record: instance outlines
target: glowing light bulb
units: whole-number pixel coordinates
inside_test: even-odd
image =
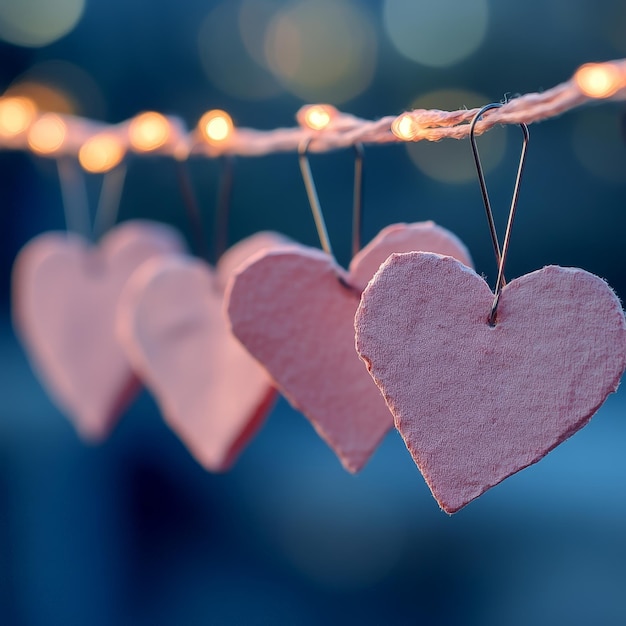
[[[395,136],[404,141],[411,141],[416,137],[418,129],[417,125],[410,115],[404,114],[397,118],[396,118],[392,124],[391,129]]]
[[[146,112],[139,115],[133,119],[129,127],[129,139],[132,147],[136,150],[144,152],[152,151],[158,149],[166,143],[170,137],[172,131],[170,122],[161,114],[154,112]]]
[[[120,163],[124,156],[125,150],[121,141],[117,136],[110,134],[101,134],[92,137],[83,144],[79,151],[78,157],[81,165],[85,170],[91,173],[103,173],[108,171]]]
[[[225,111],[216,109],[206,112],[199,121],[198,127],[204,139],[211,145],[224,145],[227,140],[232,136],[234,128],[233,122],[231,118]]]
[[[58,115],[52,113],[48,113],[39,118],[30,128],[28,132],[28,145],[34,152],[45,155],[53,154],[60,149],[64,142],[67,134],[67,129],[66,125]]]
[[[620,70],[615,66],[610,64],[598,64],[590,63],[582,66],[577,71],[574,78],[578,86],[585,95],[596,98],[606,98],[611,96],[621,88],[625,86]]]
[[[32,123],[36,115],[37,111],[35,104],[29,98],[21,97],[8,97],[4,98],[0,98],[0,136],[9,137],[14,137],[27,130]]]
[[[298,121],[302,124],[314,130],[321,130],[325,128],[337,117],[338,113],[337,109],[330,105],[317,104],[304,107],[298,112]]]

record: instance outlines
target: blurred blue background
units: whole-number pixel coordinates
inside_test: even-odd
[[[145,392],[124,416],[109,441],[95,448],[84,445],[38,385],[14,336],[9,313],[10,268],[19,248],[40,231],[63,228],[63,212],[54,163],[28,154],[0,151],[0,625],[334,624],[626,624],[626,456],[625,391],[612,396],[587,427],[539,463],[504,482],[451,518],[440,512],[397,434],[392,432],[360,476],[349,476],[306,421],[282,400],[231,473],[212,476],[201,469],[163,423],[151,398]],[[266,129],[293,125],[295,111],[306,102],[331,102],[343,110],[369,119],[398,113],[412,106],[473,107],[514,94],[546,89],[568,78],[580,63],[626,57],[626,7],[621,0],[496,0],[284,2],[277,0],[198,1],[0,0],[0,89],[34,96],[41,106],[116,123],[147,109],[181,116],[191,128],[206,109],[225,108],[239,125]],[[510,278],[550,264],[581,267],[603,277],[625,298],[626,156],[623,103],[603,103],[531,127],[531,141],[507,271]],[[470,248],[478,270],[493,284],[495,264],[467,141],[366,148],[364,241],[388,223],[432,219],[456,232]],[[275,229],[307,245],[319,245],[294,153],[238,160],[230,228],[231,243],[260,229]],[[150,217],[176,226],[190,236],[171,161],[146,157],[130,162],[119,218]],[[310,158],[338,261],[349,263],[352,152],[344,151]],[[519,130],[496,129],[480,140],[498,225],[502,231],[519,153]],[[218,176],[217,162],[196,159],[190,166],[210,238]],[[94,198],[99,180],[94,176],[89,188]]]

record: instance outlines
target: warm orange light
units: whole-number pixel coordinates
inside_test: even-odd
[[[592,63],[584,65],[578,69],[575,75],[575,81],[583,93],[589,97],[600,98],[606,98],[615,94],[618,90],[626,85],[619,69],[615,66],[609,63],[603,64],[595,64]]]
[[[108,171],[120,163],[124,156],[125,150],[121,141],[117,136],[110,134],[101,134],[92,137],[83,144],[79,151],[78,157],[81,165],[85,170],[91,173],[103,173]]]
[[[48,113],[40,117],[30,128],[28,132],[28,143],[31,149],[40,154],[53,154],[63,145],[67,131],[66,125],[58,115],[52,113]]]
[[[410,115],[404,114],[397,118],[396,118],[392,124],[391,130],[395,136],[404,141],[411,141],[416,137],[418,129],[417,125]]]
[[[129,127],[129,139],[132,147],[139,151],[152,151],[157,149],[165,144],[171,136],[171,123],[162,115],[155,112],[146,112],[139,115],[133,119]]]
[[[68,115],[76,115],[79,111],[79,106],[72,96],[57,85],[53,86],[47,83],[29,79],[27,80],[21,80],[11,85],[8,89],[6,95],[16,97],[23,97],[31,100],[39,112],[51,112]]]
[[[23,97],[6,97],[0,99],[0,136],[9,137],[14,137],[27,130],[32,123],[35,117],[37,112],[35,104],[30,99]]]
[[[305,125],[314,130],[321,130],[327,127],[331,122],[337,116],[338,112],[336,108],[330,105],[325,105],[319,104],[305,107],[301,110],[299,117]]]
[[[202,135],[207,142],[214,145],[224,144],[232,135],[234,128],[233,122],[231,118],[225,111],[219,110],[212,110],[205,113],[200,120],[198,126]]]

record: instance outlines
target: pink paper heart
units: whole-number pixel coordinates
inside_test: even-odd
[[[115,340],[114,325],[117,300],[127,279],[138,266],[151,257],[182,250],[185,245],[175,231],[161,224],[145,221],[129,221],[121,224],[110,231],[96,247],[78,235],[58,232],[42,234],[26,244],[17,257],[13,272],[13,316],[15,328],[22,341],[32,365],[53,399],[73,422],[77,430],[86,440],[100,441],[109,433],[117,418],[139,388],[139,382],[133,374],[123,352]]]
[[[367,375],[354,350],[354,317],[362,290],[382,261],[394,250],[433,249],[454,253],[465,262],[472,263],[465,248],[454,235],[431,223],[396,225],[386,228],[354,258],[347,273],[322,251],[301,246],[258,255],[242,266],[227,289],[228,313],[234,334],[257,360],[265,366],[281,391],[311,422],[316,430],[335,452],[346,469],[355,473],[362,468],[393,424],[392,418],[378,390]]]
[[[455,512],[510,475],[534,463],[586,424],[611,392],[615,391],[626,364],[626,326],[619,300],[603,280],[579,269],[550,266],[512,281],[502,290],[495,327],[489,326],[488,320],[494,297],[488,285],[475,272],[448,257],[420,252],[389,257],[365,290],[355,320],[357,349],[394,415],[395,424],[440,506],[448,513]]]
[[[155,396],[167,423],[204,467],[212,471],[224,471],[230,467],[243,448],[259,430],[277,394],[267,374],[231,334],[223,310],[224,286],[229,276],[243,260],[262,249],[279,245],[286,240],[274,233],[258,233],[232,247],[222,256],[215,271],[204,262],[183,256],[150,260],[134,274],[123,294],[118,311],[118,336],[136,372]]]

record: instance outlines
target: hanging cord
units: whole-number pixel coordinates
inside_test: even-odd
[[[567,81],[539,93],[528,93],[508,101],[475,129],[476,136],[498,124],[527,124],[552,118],[591,102],[626,100],[626,59],[618,59],[610,62],[585,64]],[[349,147],[359,143],[368,144],[398,143],[405,141],[439,141],[445,138],[462,139],[470,134],[470,121],[476,116],[478,109],[450,111],[417,109],[395,116],[387,116],[377,120],[366,120],[340,111],[331,126],[316,137],[311,148],[311,152],[321,152]],[[231,155],[260,156],[278,152],[296,151],[310,135],[310,130],[296,127],[264,131],[248,128],[237,128],[227,140],[218,147],[205,141],[200,132],[182,130],[177,141],[159,148],[158,153],[175,157],[182,149],[189,154],[213,158],[222,153],[224,146]],[[67,130],[64,140],[48,156],[77,154],[87,138],[108,132],[120,138],[125,148],[130,146],[128,130],[132,120],[115,125],[105,125],[95,121],[73,116],[58,116]],[[26,131],[6,137],[0,132],[0,147],[11,149],[30,150]],[[171,124],[180,124],[180,120],[168,118]],[[12,99],[7,96],[0,99],[0,103]]]

